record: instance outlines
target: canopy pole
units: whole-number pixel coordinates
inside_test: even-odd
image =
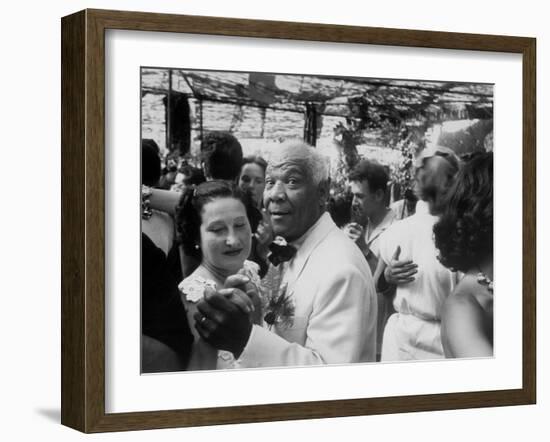
[[[317,130],[317,109],[314,103],[307,102],[305,105],[305,111],[304,134],[304,141],[312,146],[316,146]]]
[[[202,143],[203,137],[203,102],[202,98],[199,98],[199,106],[200,116],[199,120],[200,126],[200,137]]]
[[[171,101],[172,97],[172,69],[169,69],[168,72],[169,75],[168,80],[168,89],[166,109],[166,146],[168,151],[172,153],[172,138],[171,129],[172,109],[172,105]]]

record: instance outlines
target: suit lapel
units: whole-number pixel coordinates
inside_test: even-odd
[[[287,289],[292,293],[296,282],[300,276],[312,253],[323,240],[325,239],[335,226],[329,214],[325,212],[314,226],[305,234],[303,243],[299,246],[295,257],[290,261],[287,270],[290,273],[286,279],[287,284]]]

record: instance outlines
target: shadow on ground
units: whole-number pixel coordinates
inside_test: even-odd
[[[60,409],[55,408],[47,409],[43,408],[45,409],[37,409],[36,411],[38,415],[42,416],[47,419],[56,423],[60,423],[60,413],[61,415]]]

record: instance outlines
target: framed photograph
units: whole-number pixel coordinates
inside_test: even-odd
[[[85,433],[530,404],[536,402],[536,105],[536,41],[532,38],[98,10],[87,10],[62,18],[62,423]]]

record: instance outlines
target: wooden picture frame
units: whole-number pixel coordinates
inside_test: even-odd
[[[536,42],[534,38],[313,24],[99,10],[85,10],[62,18],[62,404],[61,419],[63,424],[84,432],[95,432],[302,419],[528,404],[536,403],[536,197]],[[523,383],[519,389],[309,402],[110,414],[105,412],[105,96],[105,33],[107,29],[184,33],[397,46],[499,52],[521,54],[523,70],[523,315]]]

